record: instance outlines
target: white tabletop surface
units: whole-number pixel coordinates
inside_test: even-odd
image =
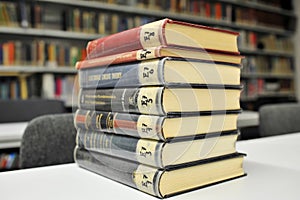
[[[248,175],[244,177],[237,179],[183,194],[167,199],[174,200],[196,200],[200,199],[219,200],[223,199],[238,200],[268,199],[277,200],[299,200],[300,196],[300,157],[298,154],[300,151],[300,133],[239,142],[238,141],[237,148],[240,152],[248,153],[244,163],[244,168]],[[158,199],[148,195],[85,170],[80,168],[75,164],[67,164],[49,167],[45,167],[7,172],[0,173],[0,181],[1,199],[12,200],[36,200],[40,199],[47,200],[60,200],[73,199],[71,200],[120,199],[136,200],[147,199]]]

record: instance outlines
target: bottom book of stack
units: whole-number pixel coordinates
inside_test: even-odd
[[[76,146],[74,153],[75,162],[81,167],[100,175],[152,195],[160,198],[164,198],[204,187],[241,177],[246,175],[243,169],[243,164],[244,154],[236,153],[229,154],[200,160],[195,162],[186,163],[182,165],[160,168],[155,167],[130,160],[99,152],[94,151],[90,151],[82,147]]]

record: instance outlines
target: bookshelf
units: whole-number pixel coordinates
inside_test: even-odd
[[[1,43],[12,40],[29,41],[39,40],[56,44],[64,44],[69,47],[75,44],[80,48],[84,48],[87,41],[99,37],[143,24],[158,19],[166,17],[173,19],[239,31],[239,48],[242,54],[246,56],[242,74],[242,80],[244,86],[242,101],[246,102],[244,109],[257,109],[254,105],[259,98],[284,98],[288,101],[296,99],[295,86],[295,60],[293,43],[291,38],[295,35],[296,14],[293,10],[292,1],[288,1],[282,6],[279,1],[254,1],[220,0],[208,1],[204,0],[148,1],[129,0],[125,1],[94,1],[72,0],[62,1],[50,0],[25,1],[21,0],[15,3],[17,16],[9,20],[19,19],[13,23],[3,23],[0,18],[0,27]],[[25,64],[11,64],[15,67],[8,67],[0,63],[0,75],[9,79],[14,75],[19,76],[24,73],[31,77],[36,74],[46,74],[63,75],[75,75],[76,71],[70,68],[74,65],[74,61],[66,65],[57,66],[57,69],[45,67],[47,64],[46,60],[43,64],[30,63]],[[285,65],[283,71],[280,66],[275,66],[278,62]],[[6,5],[8,1],[0,1],[2,7]],[[256,63],[265,62],[265,66],[261,67]],[[27,8],[27,16],[24,18],[24,12]],[[76,59],[84,59],[83,55]],[[59,14],[54,16],[54,10]],[[247,91],[250,87],[254,91]]]
[[[20,146],[23,133],[27,125],[27,122],[19,122],[17,123],[1,123],[0,126],[0,172],[6,171],[9,170],[18,169],[18,164],[19,148]]]

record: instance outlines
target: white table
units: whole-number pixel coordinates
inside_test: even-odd
[[[238,142],[237,149],[248,154],[244,164],[244,169],[249,174],[245,177],[220,184],[204,188],[177,196],[169,198],[171,200],[196,200],[200,199],[219,200],[223,199],[238,200],[268,199],[277,200],[287,199],[290,200],[299,200],[300,194],[300,156],[296,154],[300,153],[300,133],[246,141]],[[75,200],[116,199],[126,199],[130,200],[153,199],[158,199],[148,195],[85,170],[78,167],[74,164],[68,164],[49,167],[45,167],[7,172],[0,173],[0,181],[1,199],[12,200],[18,199],[27,200],[48,199],[63,200],[70,199]]]
[[[296,133],[292,134],[288,134],[279,136],[268,137],[249,140],[239,141],[236,148],[243,152],[246,152],[247,154],[246,160],[253,161],[265,164],[293,170],[300,170],[300,133]],[[300,200],[300,195],[299,198]]]
[[[25,129],[28,123],[29,122],[19,122],[15,123],[0,123],[0,149],[9,148],[16,148],[20,147],[22,137]]]

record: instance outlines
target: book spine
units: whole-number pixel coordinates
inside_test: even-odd
[[[3,63],[3,52],[4,54],[3,48],[3,44],[0,44],[0,65],[4,64]]]
[[[98,39],[88,42],[86,49],[87,49],[88,58],[90,59],[102,56],[115,54],[125,52],[141,49],[145,49],[150,47],[154,47],[162,45],[165,45],[164,35],[163,28],[165,24],[169,20],[165,19],[166,20],[162,20],[146,24],[142,26],[131,29]]]
[[[163,71],[164,65],[164,59],[162,60],[149,60],[140,62],[110,66],[108,67],[102,66],[91,68],[87,70],[79,70],[79,79],[80,87],[85,88],[101,88],[124,87],[130,86],[153,85],[160,85],[164,83]]]
[[[160,115],[164,115],[166,114],[163,108],[162,103],[162,99],[163,87],[145,87],[143,88],[127,88],[105,89],[80,89],[79,94],[78,101],[79,108],[83,109],[109,111],[115,112],[136,113],[147,114]]]
[[[157,47],[153,48],[143,49],[127,52],[111,55],[103,56],[98,58],[90,59],[79,61],[76,64],[76,69],[83,69],[96,67],[100,67],[117,64],[123,63],[127,63],[131,62],[136,61],[146,60],[160,57],[160,51],[161,47]]]
[[[75,161],[79,166],[95,173],[101,175],[110,179],[126,185],[133,188],[158,197],[162,197],[159,191],[159,183],[160,177],[163,172],[161,170],[125,160],[121,159],[117,159],[114,157],[103,154],[91,152],[76,147],[74,151],[74,157]]]
[[[142,139],[131,137],[113,134],[96,132],[81,129],[77,129],[77,135],[76,142],[78,146],[85,149],[119,157],[130,160],[140,163],[160,168],[164,167],[162,162],[161,157],[162,150],[164,143],[158,141],[146,139]]]
[[[163,117],[151,115],[140,115],[134,114],[118,113],[98,111],[78,109],[75,114],[74,119],[74,123],[76,128],[84,129],[93,131],[97,131],[113,133],[118,134],[131,136],[139,138],[145,138],[157,140],[166,140],[163,136],[162,129],[163,131],[163,122],[165,118]]]

